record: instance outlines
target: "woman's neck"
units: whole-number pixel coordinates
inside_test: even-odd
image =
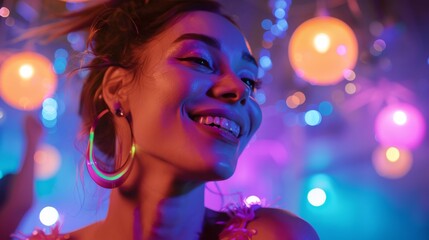
[[[114,189],[111,194],[108,214],[105,221],[100,226],[100,234],[105,234],[112,239],[155,239],[159,240],[166,239],[176,239],[179,235],[181,239],[197,239],[202,230],[205,210],[204,205],[204,184],[196,184],[179,182],[174,179],[168,179],[169,174],[158,172],[151,172],[139,176],[138,184],[132,190]]]

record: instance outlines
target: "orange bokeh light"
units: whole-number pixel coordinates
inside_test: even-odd
[[[23,52],[21,53],[15,54],[5,60],[0,69],[0,97],[2,97],[5,102],[15,108],[22,110],[33,110],[41,106],[41,105],[44,100],[55,92],[57,84],[57,77],[53,69],[52,63],[45,57],[39,54],[32,52]]]
[[[41,179],[48,179],[54,176],[58,171],[60,167],[61,163],[61,156],[58,150],[54,147],[50,145],[44,144],[38,149],[34,155],[35,167],[35,172],[36,178]]]
[[[314,85],[332,85],[337,83],[344,78],[344,72],[353,69],[356,64],[358,52],[357,40],[353,31],[347,24],[335,18],[323,16],[310,19],[301,24],[295,31],[291,37],[289,45],[289,59],[293,68],[298,76]]]
[[[408,173],[412,165],[413,159],[412,155],[410,151],[406,149],[402,149],[394,147],[386,147],[380,146],[374,150],[372,157],[372,162],[374,167],[376,171],[379,175],[384,177],[393,179],[402,177]]]

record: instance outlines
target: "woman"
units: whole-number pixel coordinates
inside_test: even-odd
[[[257,65],[245,39],[232,20],[220,12],[218,3],[211,0],[153,0],[149,1],[133,0],[128,1],[110,1],[67,16],[65,21],[48,27],[52,36],[90,27],[89,40],[94,57],[88,67],[90,71],[82,90],[80,111],[83,121],[83,131],[89,138],[87,164],[91,176],[102,187],[112,188],[108,213],[105,220],[63,236],[72,239],[307,239],[319,239],[312,227],[301,219],[279,209],[238,207],[227,213],[215,212],[204,207],[204,182],[227,179],[234,173],[237,159],[261,123],[261,110],[252,95],[259,84],[257,78]],[[110,161],[102,161],[95,149],[103,153]],[[59,29],[59,33],[52,32]]]

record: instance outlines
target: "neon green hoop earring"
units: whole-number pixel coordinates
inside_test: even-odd
[[[112,172],[108,172],[100,168],[97,163],[97,159],[94,154],[94,145],[95,129],[99,120],[106,114],[110,111],[107,109],[99,113],[92,126],[89,133],[89,139],[87,148],[86,161],[87,168],[90,176],[96,183],[102,187],[107,188],[112,188],[119,187],[127,178],[130,172],[133,161],[135,154],[136,149],[133,140],[129,154],[125,163],[119,169]],[[119,117],[123,117],[124,115],[122,111],[116,111],[116,113],[120,112],[121,114],[115,114]],[[120,153],[119,156],[123,156]]]

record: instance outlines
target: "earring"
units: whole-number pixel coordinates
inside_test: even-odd
[[[100,168],[97,163],[97,159],[94,154],[94,145],[95,129],[99,120],[110,111],[107,108],[98,115],[90,129],[89,135],[89,139],[87,148],[86,161],[87,168],[90,176],[96,183],[102,187],[107,188],[112,188],[119,187],[127,178],[130,172],[136,150],[133,138],[131,134],[132,139],[132,143],[130,151],[128,156],[124,164],[119,169],[112,172],[108,172]],[[115,110],[115,114],[121,117],[125,115],[121,108]],[[120,150],[118,155],[118,153],[115,154],[115,161],[119,160],[122,155]]]
[[[119,117],[124,117],[125,115],[123,111],[122,107],[121,107],[119,102],[117,102],[114,107],[115,109],[115,115]]]

